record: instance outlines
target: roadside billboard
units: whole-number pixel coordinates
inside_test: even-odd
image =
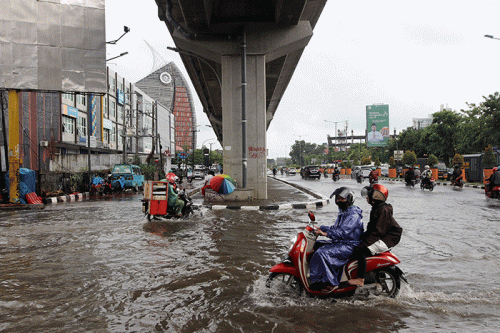
[[[1,0],[0,15],[0,87],[14,90],[30,90],[107,93],[106,76],[105,8],[105,0]]]
[[[386,147],[390,136],[389,133],[389,105],[383,104],[379,104],[375,105],[370,105],[366,106],[366,117],[367,129],[366,131],[367,135],[366,139],[367,147]]]

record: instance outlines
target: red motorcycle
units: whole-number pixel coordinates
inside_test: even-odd
[[[487,190],[488,186],[487,185],[489,184],[486,184],[485,189],[485,195],[489,198],[496,199],[500,199],[500,186],[494,186],[491,190]]]
[[[320,290],[312,290],[310,287],[311,283],[309,280],[309,262],[314,253],[314,245],[318,236],[314,233],[315,217],[313,213],[309,212],[310,221],[303,231],[299,232],[291,241],[289,252],[282,262],[274,266],[270,270],[270,274],[265,285],[270,288],[277,285],[282,285],[296,293],[301,295],[304,290],[309,295],[321,297],[342,297],[351,296],[355,294],[366,294],[382,295],[390,297],[396,297],[400,289],[401,279],[406,282],[402,272],[396,265],[401,262],[394,254],[389,251],[366,258],[367,261],[364,286],[360,287],[348,284],[347,280],[357,278],[357,261],[352,259],[344,266],[342,276],[338,288],[327,292]]]

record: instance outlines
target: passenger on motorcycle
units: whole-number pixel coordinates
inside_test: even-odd
[[[372,207],[370,214],[370,219],[367,226],[367,229],[362,236],[361,243],[354,249],[353,257],[358,260],[358,278],[349,280],[348,283],[352,285],[363,286],[366,267],[366,256],[370,256],[388,251],[399,243],[402,232],[402,228],[398,224],[393,217],[393,209],[391,205],[386,203],[389,192],[385,186],[379,184],[375,184],[371,187],[363,189],[367,191],[367,201]]]
[[[363,232],[362,211],[359,207],[353,205],[354,199],[354,192],[345,187],[340,187],[334,191],[330,197],[335,196],[335,202],[339,208],[339,213],[334,226],[322,226],[315,230],[316,234],[328,237],[330,241],[317,241],[314,248],[318,248],[312,257],[310,263],[310,273],[311,289],[330,291],[336,288],[339,284],[342,273],[342,268],[347,262],[355,247],[359,244],[360,238]]]
[[[414,172],[415,178],[417,181],[418,183],[418,179],[419,181],[421,174],[421,170],[420,172],[419,166],[415,166],[415,168]]]
[[[432,178],[432,171],[430,169],[429,165],[425,165],[425,168],[423,172],[422,173],[422,184],[425,185],[429,183],[430,183],[430,179]]]

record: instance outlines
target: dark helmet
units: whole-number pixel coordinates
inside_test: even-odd
[[[361,195],[365,197],[367,196],[370,200],[370,202],[374,200],[385,202],[386,201],[389,194],[388,189],[384,186],[380,184],[373,184],[375,185],[364,187],[362,190]]]
[[[354,202],[354,192],[350,189],[346,187],[340,187],[335,190],[330,197],[331,198],[334,196],[339,196],[347,200],[347,206],[351,206]]]

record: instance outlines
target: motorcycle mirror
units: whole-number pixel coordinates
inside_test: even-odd
[[[308,215],[311,221],[315,221],[315,216],[311,210],[310,212],[309,210]]]
[[[366,186],[362,188],[361,192],[361,196],[364,197],[368,197],[369,188],[370,187]]]

